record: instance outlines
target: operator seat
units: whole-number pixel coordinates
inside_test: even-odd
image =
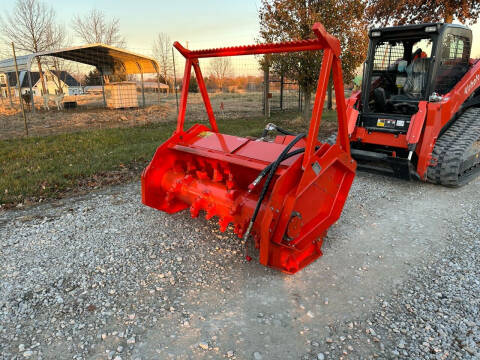
[[[403,94],[391,96],[391,102],[397,101],[408,100],[420,100],[426,88],[426,84],[427,80],[430,61],[430,58],[418,58],[411,62],[411,64],[406,67],[407,78],[403,87]]]
[[[416,58],[406,69],[407,75],[407,79],[403,88],[404,95],[414,99],[419,99],[422,97],[422,93],[425,91],[429,65],[430,61],[430,58]]]

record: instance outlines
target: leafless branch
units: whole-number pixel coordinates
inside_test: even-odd
[[[210,61],[210,73],[215,79],[220,90],[222,91],[225,80],[230,74],[232,70],[231,59],[227,57],[218,57],[220,58],[215,58]]]
[[[163,79],[167,84],[171,85],[172,81],[171,80],[173,71],[172,56],[172,43],[169,36],[164,33],[159,33],[154,41],[152,49],[153,55],[159,64],[160,69],[160,74],[163,78]]]
[[[126,47],[126,42],[120,31],[120,24],[118,19],[114,18],[110,21],[107,21],[105,14],[101,11],[93,8],[90,12],[83,16],[77,15],[73,18],[73,28],[76,35],[85,43],[101,43],[121,47]]]
[[[65,29],[57,24],[55,20],[55,12],[52,7],[49,7],[39,0],[17,0],[11,13],[6,12],[4,16],[0,15],[0,32],[5,43],[13,42],[20,52],[39,52],[59,48],[65,39]],[[43,91],[45,94],[46,90],[43,78],[41,60],[37,57],[37,63],[39,70]]]
[[[36,52],[49,50],[56,47],[63,35],[55,21],[55,14],[54,10],[38,0],[17,0],[14,8],[11,14],[7,12],[4,16],[0,15],[0,31],[3,36],[3,39],[9,42],[14,42],[17,49],[24,52]]]

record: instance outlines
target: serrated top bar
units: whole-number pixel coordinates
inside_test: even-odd
[[[313,25],[313,31],[318,39],[300,40],[277,43],[249,45],[199,50],[189,50],[184,47],[178,42],[173,43],[175,47],[185,58],[194,59],[212,57],[237,56],[246,55],[277,53],[305,51],[313,51],[328,48],[332,49],[335,56],[340,56],[340,45],[337,39],[330,35],[321,24],[317,23]]]

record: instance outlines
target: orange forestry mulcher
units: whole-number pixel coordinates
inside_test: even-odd
[[[207,219],[217,216],[221,231],[225,231],[229,224],[233,224],[235,233],[246,241],[251,235],[258,250],[260,263],[288,273],[295,273],[322,255],[321,246],[329,227],[339,218],[355,175],[356,164],[350,155],[339,41],[325,31],[323,26],[317,22],[313,28],[315,39],[272,44],[265,44],[194,51],[187,50],[178,43],[173,44],[186,59],[177,128],[171,137],[158,148],[151,162],[142,174],[142,201],[146,205],[171,214],[188,208],[192,217],[198,216],[200,211],[205,211]],[[295,52],[323,50],[323,59],[308,134],[294,135],[269,123],[265,131],[278,130],[281,134],[272,142],[263,141],[265,137],[255,140],[219,133],[199,64],[199,58]],[[332,71],[337,105],[339,139],[335,145],[318,142],[318,132],[329,78]],[[193,67],[209,120],[210,128],[199,123],[184,131],[184,122],[192,67]]]

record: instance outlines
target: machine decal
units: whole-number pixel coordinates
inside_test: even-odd
[[[395,128],[396,124],[396,120],[392,119],[378,119],[377,122],[377,127],[394,128]]]
[[[480,74],[477,74],[465,88],[464,92],[466,96],[467,95],[468,95],[473,88],[475,88],[480,79]]]

